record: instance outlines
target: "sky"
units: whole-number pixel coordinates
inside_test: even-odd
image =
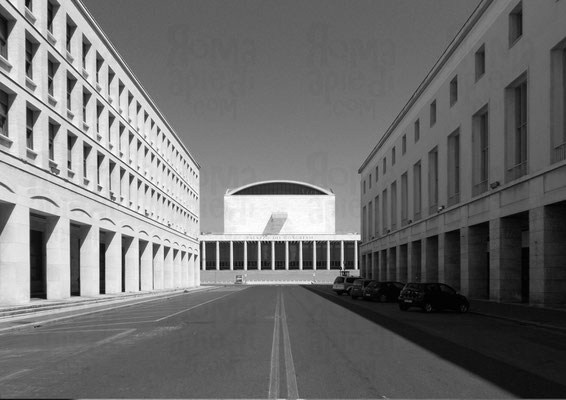
[[[280,179],[303,181],[330,189],[336,194],[336,232],[360,232],[360,179],[357,170],[436,61],[478,4],[479,0],[154,0],[82,0],[85,5],[183,142],[200,165],[200,223],[202,232],[223,232],[223,197],[227,189],[258,181]]]

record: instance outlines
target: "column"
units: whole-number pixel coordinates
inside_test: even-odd
[[[179,288],[181,285],[182,276],[181,265],[181,250],[177,249],[173,249],[173,284],[172,288]]]
[[[99,257],[100,251],[99,228],[96,226],[91,226],[85,225],[80,227],[80,238],[81,242],[80,249],[80,296],[98,296],[100,293],[100,266]]]
[[[356,239],[354,242],[354,269],[357,270],[359,269],[358,264],[358,242]]]
[[[173,288],[174,276],[173,256],[174,256],[172,247],[165,247],[164,250],[164,289],[169,289]]]
[[[139,291],[139,239],[134,237],[125,237],[124,241],[125,255],[125,292],[135,292]]]
[[[202,264],[201,268],[204,272],[206,269],[206,242],[204,241],[202,241],[202,247],[201,245],[202,251],[201,249],[202,260]]]
[[[289,271],[289,242],[287,241],[285,241],[285,270]]]
[[[275,270],[275,242],[273,241],[271,241],[271,269],[274,270]]]
[[[343,270],[345,269],[344,256],[344,242],[342,239],[340,242],[340,269]]]
[[[510,218],[497,218],[489,222],[490,254],[490,299],[496,301],[521,301],[521,246],[522,242],[521,223],[520,219]]]
[[[258,270],[261,270],[261,241],[258,241],[257,244],[257,254],[258,266]]]
[[[299,270],[303,270],[303,242],[301,241],[299,241]]]
[[[200,269],[198,268],[199,258],[198,254],[194,254],[193,257],[193,261],[194,267],[193,269],[195,274],[194,275],[194,286],[196,287],[200,286]]]
[[[247,271],[248,267],[248,260],[247,245],[247,241],[244,241],[243,245],[244,247],[244,271]]]
[[[180,260],[180,264],[181,276],[180,285],[178,285],[182,288],[186,288],[188,285],[189,276],[188,273],[188,253],[184,251],[181,251]]]
[[[316,241],[313,240],[313,271],[316,271],[317,267],[317,256],[316,245]]]
[[[233,242],[231,239],[229,242],[229,255],[230,259],[229,262],[230,267],[230,271],[233,271],[234,269],[234,255],[233,246]]]
[[[187,254],[187,264],[186,269],[188,273],[188,277],[187,286],[190,287],[195,287],[196,285],[196,275],[198,270],[198,266],[195,262],[196,260],[196,254],[193,254],[189,252]]]
[[[62,217],[48,217],[46,227],[46,281],[47,299],[65,299],[70,297],[70,281],[71,277],[70,270],[70,222],[68,218]],[[29,258],[29,243],[24,255]],[[27,262],[29,271],[29,259]]]
[[[217,271],[220,270],[220,248],[219,241],[216,241],[216,269]]]
[[[140,241],[140,273],[141,291],[149,291],[153,290],[153,246],[150,242],[146,241]]]
[[[329,241],[327,241],[327,268],[325,269],[330,270],[331,268],[331,242]]]
[[[5,305],[12,305],[26,303],[30,302],[30,221],[29,208],[17,204],[15,205],[0,205],[0,304]],[[69,243],[68,232],[66,242],[68,248]],[[60,261],[55,258],[52,262]]]
[[[105,264],[105,294],[111,294],[120,293],[122,286],[122,270],[121,266],[122,262],[122,233],[106,231],[105,234],[106,241]]]
[[[159,290],[164,288],[164,246],[161,244],[153,244],[153,257],[154,279],[154,289]]]

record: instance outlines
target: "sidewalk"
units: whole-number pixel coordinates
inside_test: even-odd
[[[165,290],[147,292],[123,293],[93,297],[73,297],[63,300],[32,299],[29,304],[13,306],[0,306],[0,334],[8,331],[41,326],[47,323],[84,315],[133,305],[156,300],[156,299],[176,296],[191,292],[206,291],[214,288],[210,286],[202,286],[194,288]]]
[[[551,329],[560,330],[566,333],[566,309],[537,307],[524,304],[512,303],[501,303],[484,300],[470,300],[470,312],[496,318],[509,320],[517,322]]]

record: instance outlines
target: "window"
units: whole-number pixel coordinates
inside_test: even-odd
[[[362,212],[362,241],[367,241],[368,236],[367,231],[367,220],[366,222],[367,211],[366,206],[364,206]]]
[[[75,87],[76,80],[70,77],[67,77],[67,109],[71,111],[73,107],[72,97],[73,91],[74,85]]]
[[[406,152],[407,148],[407,140],[406,135],[403,135],[402,140],[402,154],[403,156]]]
[[[111,96],[112,94],[112,85],[114,78],[115,74],[114,73],[109,67],[108,69],[108,84],[107,88],[108,92],[108,96]]]
[[[430,105],[430,126],[432,127],[436,122],[437,117],[437,113],[436,100],[434,100]]]
[[[403,226],[408,223],[408,175],[406,171],[401,177],[401,225]]]
[[[53,34],[53,25],[55,14],[55,9],[52,3],[48,1],[47,4],[47,28],[49,33]]]
[[[66,29],[66,49],[68,53],[72,53],[72,38],[74,34],[75,28],[71,23],[67,22]]]
[[[97,57],[96,62],[96,68],[95,79],[96,83],[100,83],[100,74],[102,67],[103,63],[103,59]]]
[[[428,187],[429,205],[429,214],[433,214],[437,211],[438,201],[438,150],[435,146],[435,148],[429,152],[428,161],[428,169],[429,183]]]
[[[57,132],[57,128],[54,124],[50,123],[49,122],[48,129],[48,152],[49,160],[53,161],[54,159],[55,161],[55,140]]]
[[[50,96],[54,96],[54,83],[55,67],[54,63],[50,60],[48,60],[48,93]]]
[[[489,157],[489,127],[488,123],[489,119],[488,109],[487,104],[472,117],[472,169],[473,173],[472,178],[472,195],[475,196],[487,191],[488,187]]]
[[[8,99],[8,95],[4,92],[0,90],[0,134],[8,138],[8,110],[9,106]]]
[[[387,189],[385,189],[382,193],[382,210],[381,208],[382,214],[382,230],[383,234],[387,234],[388,226],[388,220],[387,218],[389,210],[388,211],[387,194]]]
[[[551,51],[551,127],[552,153],[551,160],[553,163],[566,159],[566,38],[562,42]]]
[[[373,208],[372,201],[370,201],[368,205],[368,239],[374,239],[373,230],[373,225],[372,227],[373,221]]]
[[[90,49],[90,44],[87,42],[83,40],[82,47],[82,68],[85,70],[87,70],[87,59],[88,53]]]
[[[379,171],[379,167],[377,165],[375,168],[375,181],[378,182]]]
[[[387,171],[387,164],[386,157],[384,157],[383,161],[383,165],[382,170],[383,168],[383,174],[385,175]]]
[[[448,206],[458,203],[460,200],[460,138],[459,129],[448,136],[448,170],[447,168],[448,176]]]
[[[67,168],[72,171],[72,165],[73,159],[72,155],[73,149],[76,139],[75,135],[69,134],[67,136]]]
[[[32,109],[28,108],[26,110],[26,144],[28,149],[33,149],[34,147],[34,134],[33,130],[35,122],[35,113]]]
[[[397,183],[396,181],[392,183],[391,188],[391,230],[393,230],[397,229]]]
[[[3,58],[8,59],[8,22],[4,17],[0,15],[0,54]]]
[[[368,181],[369,183],[369,189],[371,189],[372,185],[372,174],[370,174],[369,177]]]
[[[97,185],[101,186],[102,184],[102,178],[101,180],[102,174],[102,169],[104,160],[104,156],[102,154],[98,153],[97,156]]]
[[[375,217],[374,224],[374,231],[373,235],[376,237],[379,236],[379,231],[380,233],[379,226],[379,196],[376,196],[374,200],[374,219]]]
[[[83,176],[86,180],[89,176],[88,171],[88,160],[90,155],[91,149],[92,148],[88,145],[84,144],[83,147]]]
[[[458,77],[456,76],[451,80],[450,85],[450,106],[452,106],[457,102],[458,98]]]
[[[26,75],[29,79],[33,79],[33,59],[34,47],[31,41],[26,39],[25,44],[25,71]]]
[[[509,47],[513,46],[523,34],[523,13],[522,2],[519,2],[517,5],[509,15]]]
[[[485,73],[486,69],[485,60],[485,45],[483,45],[476,51],[475,56],[475,77],[476,81],[480,79]]]
[[[87,92],[83,92],[82,112],[82,114],[83,122],[87,123],[88,116],[87,114],[88,108],[88,104],[90,96]]]
[[[364,179],[363,184],[363,194],[367,193],[366,192],[366,182]]]
[[[421,120],[417,119],[414,124],[414,141],[415,143],[419,141],[420,139],[420,121]]]
[[[396,161],[396,149],[394,146],[392,149],[392,165],[395,165]]]
[[[32,0],[25,0],[25,6],[29,11],[33,11],[33,5]]]
[[[527,101],[528,99],[526,75],[525,74],[506,89],[506,152],[507,168],[506,179],[507,181],[519,178],[527,173],[528,146],[527,117]]]
[[[413,166],[413,218],[418,221],[421,217],[422,197],[422,188],[421,165],[420,161]]]

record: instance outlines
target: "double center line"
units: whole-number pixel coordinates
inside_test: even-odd
[[[283,351],[285,363],[287,390],[287,394],[286,398],[291,399],[299,399],[296,376],[291,349],[289,332],[288,328],[283,295],[281,287],[278,290],[276,308],[274,316],[274,330],[272,346],[269,394],[268,398],[273,399],[280,398],[280,355],[281,333],[282,330]]]

